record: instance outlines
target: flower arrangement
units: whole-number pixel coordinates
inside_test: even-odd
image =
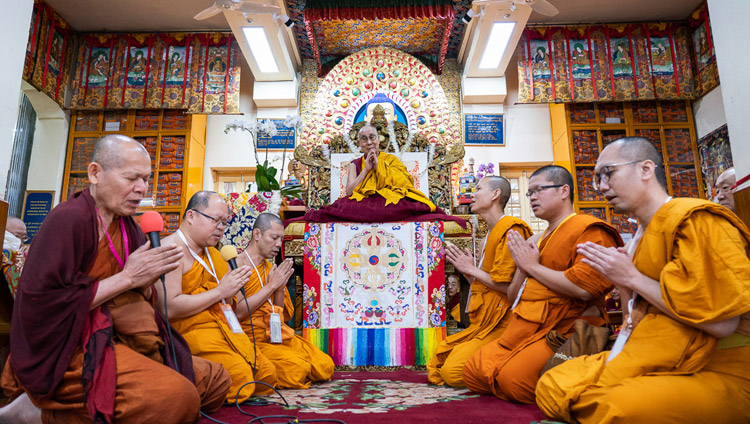
[[[295,185],[288,185],[281,187],[279,181],[276,177],[278,169],[270,165],[268,158],[268,146],[266,146],[264,162],[261,164],[258,156],[257,135],[260,131],[272,137],[278,135],[278,129],[275,123],[271,119],[266,119],[261,121],[251,122],[240,120],[234,120],[228,123],[225,129],[225,133],[229,133],[230,130],[250,132],[254,156],[256,163],[256,171],[255,175],[258,191],[262,192],[266,191],[270,192],[274,192],[274,196],[271,200],[272,204],[281,202],[281,196],[290,197],[301,199],[301,187],[299,184]],[[303,123],[301,118],[298,116],[287,115],[283,125],[284,127],[296,130],[302,127]],[[287,138],[283,150],[280,177],[285,166]]]
[[[480,164],[478,169],[477,176],[477,180],[481,179],[486,176],[494,175],[494,163],[490,162],[486,164]]]

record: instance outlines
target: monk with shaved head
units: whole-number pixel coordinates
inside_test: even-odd
[[[536,388],[537,405],[550,417],[568,422],[593,423],[695,422],[750,423],[750,260],[750,230],[726,208],[706,200],[670,197],[666,189],[661,158],[648,139],[629,137],[614,141],[600,153],[594,172],[594,183],[616,212],[633,214],[638,220],[638,230],[626,247],[616,248],[593,242],[581,243],[576,247],[585,264],[598,271],[620,290],[626,322],[611,351],[571,359],[551,369],[541,377]]]
[[[732,187],[736,184],[736,174],[734,168],[729,168],[721,174],[719,176],[716,180],[714,187],[717,191],[716,202],[734,212],[736,212],[735,208],[735,204]]]
[[[289,257],[276,266],[274,260],[280,251],[284,234],[284,226],[279,217],[270,213],[263,213],[257,217],[252,232],[252,238],[248,246],[237,258],[237,265],[250,267],[252,271],[239,298],[236,310],[244,331],[259,348],[261,353],[270,360],[275,368],[279,388],[300,389],[309,388],[312,383],[327,381],[332,377],[334,370],[334,362],[329,356],[307,340],[295,334],[293,329],[286,324],[294,314],[294,307],[286,286],[293,272],[292,261]],[[278,328],[278,338],[273,337]]]
[[[527,194],[535,216],[549,222],[547,230],[526,240],[523,234],[510,230],[507,236],[508,248],[516,265],[515,273],[507,290],[512,309],[507,327],[497,339],[485,345],[466,361],[463,371],[464,382],[470,390],[481,393],[490,393],[502,399],[525,403],[533,403],[535,399],[534,391],[538,377],[546,362],[554,353],[546,343],[546,334],[553,330],[565,335],[572,334],[574,321],[583,319],[594,325],[606,324],[604,297],[611,289],[611,284],[589,265],[582,262],[583,256],[576,252],[576,244],[592,241],[607,246],[616,246],[622,244],[617,231],[607,223],[588,215],[576,215],[573,205],[574,185],[572,175],[563,167],[551,165],[536,170],[530,178]]]
[[[152,249],[133,217],[145,193],[151,173],[150,158],[144,147],[131,138],[119,134],[103,137],[97,144],[87,172],[91,185],[54,208],[45,219],[32,244],[20,281],[12,319],[10,359],[6,363],[0,384],[12,403],[0,410],[0,422],[27,423],[79,423],[142,422],[181,423],[198,421],[200,408],[211,413],[219,408],[229,387],[229,376],[220,365],[192,357],[184,340],[173,330],[170,337],[167,321],[152,305],[156,300],[153,287],[159,276],[175,269],[183,253],[173,243]]]
[[[252,269],[246,265],[230,271],[227,263],[215,247],[223,236],[230,214],[229,208],[223,197],[212,191],[199,191],[190,198],[178,231],[164,239],[163,243],[174,243],[179,245],[183,253],[178,268],[166,275],[166,301],[172,323],[186,340],[194,355],[222,364],[230,374],[232,384],[226,396],[228,403],[243,402],[255,393],[268,394],[277,383],[275,369],[243,332],[232,307],[236,302],[240,290],[251,275]],[[254,380],[266,383],[255,385]]]
[[[515,231],[525,239],[532,235],[532,230],[523,220],[504,214],[504,209],[510,197],[511,189],[510,183],[504,177],[488,176],[481,179],[477,185],[471,204],[472,213],[479,214],[485,221],[490,229],[482,245],[480,262],[476,263],[471,252],[463,251],[452,245],[446,246],[446,257],[471,283],[471,291],[467,309],[470,320],[469,327],[458,333],[450,336],[439,344],[435,354],[427,366],[429,382],[439,385],[445,384],[455,387],[464,386],[462,370],[467,359],[483,346],[496,340],[502,335],[510,320],[510,302],[507,296],[508,289],[516,268],[507,244],[507,234],[511,231]]]

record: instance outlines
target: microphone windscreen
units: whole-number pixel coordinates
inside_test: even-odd
[[[142,215],[140,219],[140,223],[142,231],[146,234],[153,232],[161,233],[164,227],[164,223],[161,214],[155,211],[147,211]]]
[[[228,261],[232,259],[235,259],[238,255],[236,247],[232,245],[226,245],[221,248],[220,252],[221,256],[224,261]]]

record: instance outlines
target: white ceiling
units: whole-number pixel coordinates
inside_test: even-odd
[[[47,0],[52,7],[78,31],[93,32],[154,31],[197,30],[230,30],[223,14],[201,21],[191,19],[194,15],[213,4],[213,0]],[[547,0],[559,9],[560,13],[554,17],[547,17],[533,12],[529,20],[529,24],[594,23],[671,20],[680,20],[685,18],[703,2],[703,0]],[[276,0],[266,0],[265,3],[277,4]]]

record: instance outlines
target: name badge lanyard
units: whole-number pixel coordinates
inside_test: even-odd
[[[270,343],[282,343],[281,326],[281,319],[280,314],[275,312],[275,307],[269,296],[267,300],[272,307],[272,311],[269,318]],[[263,280],[254,262],[246,250],[244,252],[250,261],[258,277],[262,289],[263,286]],[[268,272],[266,272],[266,276],[268,276]]]
[[[110,250],[121,269],[124,269],[124,266],[128,259],[129,255],[129,245],[127,233],[125,228],[124,221],[121,216],[120,221],[120,227],[123,239],[124,253],[124,261],[117,252],[117,251],[112,241],[107,229],[104,224],[103,218],[99,213],[97,208],[97,215],[101,224],[104,229],[104,232],[107,239]]]
[[[539,248],[543,240],[547,238],[551,238],[559,228],[563,226],[564,223],[572,217],[577,214],[574,213],[567,216],[552,232],[548,237],[544,237],[544,232],[537,242],[537,247]],[[518,304],[519,303],[527,283],[528,277],[522,284],[511,308],[511,309],[515,309]],[[540,249],[540,260],[541,258],[541,254],[544,249]]]
[[[607,359],[607,363],[616,357],[623,349],[633,330],[632,313],[634,308],[635,302],[638,297],[637,293],[634,292],[632,297],[629,300],[626,306],[628,315],[626,325],[622,327],[620,332],[612,347]],[[640,243],[642,237],[645,232],[645,227],[640,224],[634,236],[627,245],[627,250],[628,256],[632,259],[634,256],[636,248]],[[669,195],[664,203],[668,202],[673,198]]]
[[[483,264],[486,252],[486,247],[489,235],[491,231],[491,229],[485,236],[482,242],[482,254],[480,259],[478,263],[476,262],[475,263],[475,266],[480,269]],[[469,311],[469,307],[472,295],[472,291],[470,289],[468,294],[465,308],[465,312],[468,313]],[[476,261],[476,257],[473,259]]]
[[[211,275],[212,275],[217,283],[219,283],[219,279],[216,273],[215,268],[207,248],[204,249],[210,268],[206,263],[199,255],[190,248],[184,235],[180,230],[175,231],[185,244],[192,257]],[[226,304],[226,301],[222,298],[220,307],[226,318],[232,332],[239,334],[243,333],[241,326],[235,314],[230,305]]]

